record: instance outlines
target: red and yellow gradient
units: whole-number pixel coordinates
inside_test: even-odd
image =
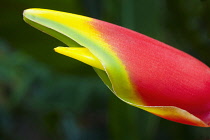
[[[100,76],[106,85],[121,99],[129,104],[145,110],[163,118],[181,123],[203,127],[210,127],[210,69],[206,65],[189,55],[183,52],[165,44],[141,34],[122,27],[98,20],[78,15],[57,11],[42,9],[29,9],[24,11],[24,20],[28,23],[37,28],[57,38],[67,44],[70,47],[59,47],[55,48],[55,51],[81,61],[94,67],[99,76]],[[84,47],[77,47],[71,46],[71,41],[73,40]]]

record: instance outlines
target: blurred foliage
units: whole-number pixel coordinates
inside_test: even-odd
[[[54,53],[53,48],[59,45],[65,45],[49,36],[27,25],[22,19],[22,13],[24,9],[35,7],[40,8],[46,8],[80,14],[96,18],[117,24],[137,31],[162,41],[184,51],[189,53],[204,62],[210,66],[210,42],[209,38],[210,32],[210,0],[161,0],[157,1],[153,0],[61,0],[14,0],[8,0],[6,1],[1,1],[0,10],[0,113],[0,140],[56,140],[60,139],[67,140],[105,140],[109,139],[114,140],[138,140],[142,139],[147,140],[184,140],[188,139],[193,140],[203,140],[210,139],[210,129],[184,125],[162,119],[146,112],[128,105],[121,101],[106,88],[90,67],[85,65],[70,58]]]
[[[105,114],[104,109],[106,105],[106,98],[108,90],[104,86],[99,80],[100,79],[90,76],[83,78],[79,76],[59,74],[48,69],[43,65],[34,61],[31,57],[12,49],[5,42],[1,41],[0,48],[0,93],[0,105],[1,103],[0,112],[0,136],[6,139],[26,140],[45,139],[59,139],[63,137],[71,139],[79,139],[83,137],[96,138],[104,135],[107,131],[103,130],[102,132],[94,133],[91,131],[98,131],[97,127],[105,125]],[[98,106],[93,105],[98,103]]]

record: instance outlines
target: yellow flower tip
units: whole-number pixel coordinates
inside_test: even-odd
[[[97,57],[94,56],[87,48],[79,47],[57,47],[53,49],[58,53],[62,54],[75,59],[87,64],[91,66],[99,69],[104,70],[103,66]]]

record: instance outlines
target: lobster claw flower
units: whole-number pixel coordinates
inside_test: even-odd
[[[163,118],[173,121],[185,124],[203,127],[210,127],[210,68],[195,58],[183,52],[161,42],[136,32],[116,25],[88,17],[57,11],[42,9],[29,9],[24,11],[24,20],[31,25],[49,34],[65,43],[69,47],[59,47],[55,48],[55,51],[83,62],[92,66],[103,81],[115,95],[125,102],[133,106],[140,108]],[[82,47],[77,47],[71,46],[72,41],[76,42]]]

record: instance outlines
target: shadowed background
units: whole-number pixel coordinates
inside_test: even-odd
[[[103,20],[129,28],[159,40],[186,52],[194,56],[205,63],[210,67],[210,0],[149,0],[58,0],[7,0],[1,1],[0,8],[0,112],[0,140],[104,140],[178,140],[203,140],[210,139],[210,129],[184,125],[162,119],[144,111],[128,105],[120,100],[112,93],[108,89],[97,76],[92,68],[82,63],[54,52],[53,48],[64,44],[28,25],[22,19],[22,13],[24,9],[31,8],[42,8],[63,11],[87,16]]]

